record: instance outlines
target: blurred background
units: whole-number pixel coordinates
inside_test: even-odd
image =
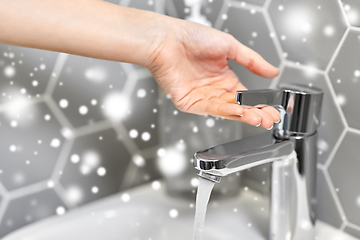
[[[148,70],[135,65],[100,60],[59,53],[12,46],[1,44],[0,52],[0,237],[21,227],[53,215],[62,215],[80,206],[144,183],[165,179],[169,195],[194,198],[198,179],[191,163],[193,153],[211,146],[256,134],[264,130],[240,123],[207,116],[190,115],[177,110],[164,92],[160,90]],[[271,63],[280,68],[280,75],[273,79],[266,79],[256,76],[234,62],[228,62],[241,81],[250,89],[276,88],[281,83],[302,83],[322,88],[325,92],[321,126],[319,130],[318,151],[318,218],[360,239],[360,112],[358,108],[360,71],[360,0],[350,0],[184,0],[112,0],[114,4],[154,11],[176,17],[199,22],[231,34],[245,45],[255,50]],[[229,177],[214,191],[225,196],[236,195],[241,187],[248,186],[267,194],[269,166],[252,169],[244,173]]]

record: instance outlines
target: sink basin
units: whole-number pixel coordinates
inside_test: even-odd
[[[33,224],[14,232],[2,239],[5,240],[77,240],[81,239],[92,240],[178,240],[191,239],[194,217],[194,207],[195,203],[184,199],[169,197],[163,187],[154,189],[150,183],[133,189],[101,200],[72,211],[62,216],[53,217]],[[219,201],[214,200],[209,203],[204,232],[203,240],[249,240],[267,240],[268,199],[262,195],[252,190],[244,191],[237,197]],[[317,225],[317,240],[356,240],[356,239],[318,220]]]

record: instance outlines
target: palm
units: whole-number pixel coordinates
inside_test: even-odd
[[[180,39],[164,42],[162,47],[156,58],[156,68],[151,69],[153,74],[164,91],[170,94],[172,100],[177,108],[183,111],[198,114],[208,114],[245,122],[254,125],[261,123],[264,127],[268,127],[272,126],[273,118],[266,115],[272,114],[279,115],[270,108],[257,109],[259,108],[245,109],[235,103],[235,95],[237,90],[244,90],[246,89],[239,81],[233,71],[229,68],[227,59],[233,59],[239,61],[238,57],[239,51],[234,44],[235,40],[228,35],[214,30],[214,29],[204,27],[201,35],[192,33],[190,28]],[[241,62],[254,72],[259,73],[264,67],[256,64],[263,64],[267,62],[254,63],[254,56],[248,62]],[[248,54],[247,49],[241,49],[241,54]],[[269,117],[269,121],[265,120]]]

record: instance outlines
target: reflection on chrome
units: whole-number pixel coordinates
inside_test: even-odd
[[[316,201],[315,191],[316,181],[317,129],[320,123],[320,117],[323,94],[321,89],[299,85],[282,85],[280,90],[238,91],[236,100],[239,104],[253,106],[260,104],[266,104],[274,107],[280,112],[281,121],[274,125],[273,131],[213,147],[206,150],[197,152],[194,156],[194,165],[200,176],[218,183],[222,177],[260,165],[271,162],[271,180],[269,232],[269,240],[294,240],[315,239]]]

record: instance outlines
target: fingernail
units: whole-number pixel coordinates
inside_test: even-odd
[[[270,130],[274,127],[272,125],[271,127],[266,130]]]
[[[258,127],[262,124],[260,122],[258,125],[255,126]]]
[[[238,116],[242,117],[245,116],[243,115],[245,114],[242,114]]]
[[[280,119],[276,122],[274,123],[280,123],[281,119]]]

